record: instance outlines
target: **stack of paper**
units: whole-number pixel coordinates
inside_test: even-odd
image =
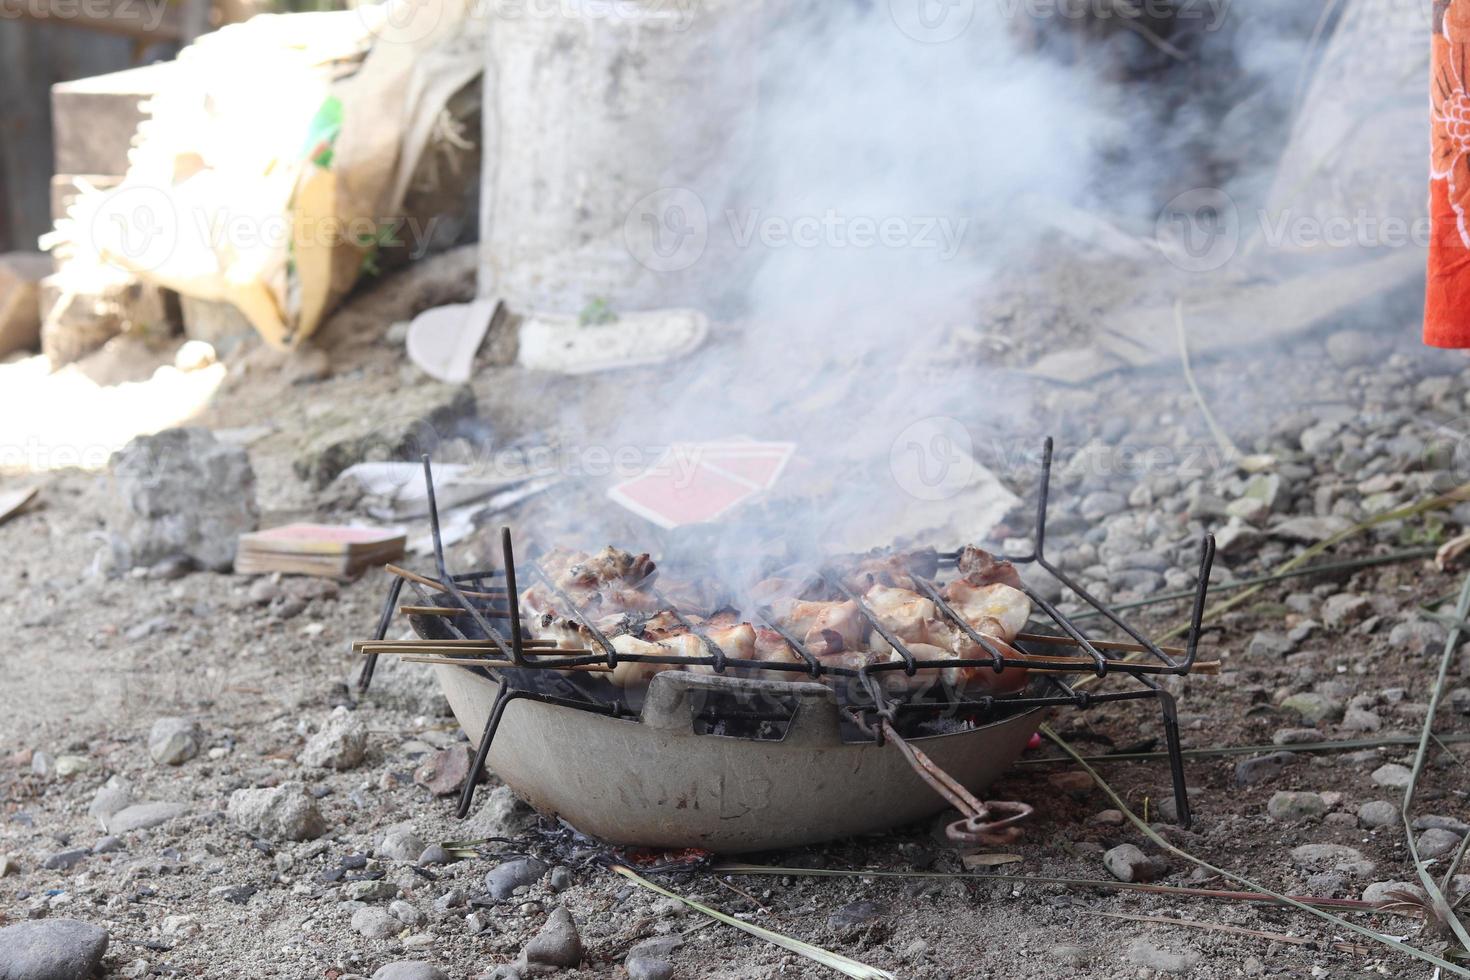
[[[344,578],[354,577],[366,568],[381,565],[402,558],[407,535],[397,531],[358,526],[343,526],[297,523],[267,530],[240,535],[234,570],[245,575],[276,572]]]

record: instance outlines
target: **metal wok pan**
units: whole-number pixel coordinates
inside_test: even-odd
[[[542,812],[562,818],[582,832],[622,845],[667,848],[697,847],[727,854],[791,847],[903,825],[941,813],[947,803],[922,781],[895,746],[843,741],[836,693],[826,685],[666,671],[653,677],[637,721],[531,700],[509,700],[489,752],[488,765],[517,793]],[[981,792],[1018,758],[1042,720],[1043,710],[1036,708],[967,730],[907,739],[972,792]],[[795,700],[796,709],[780,739],[731,736],[698,732],[694,718],[701,698],[714,694]],[[433,667],[458,721],[473,742],[478,742],[502,685],[484,670],[443,665]]]

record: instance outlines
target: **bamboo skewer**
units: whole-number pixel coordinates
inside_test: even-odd
[[[499,646],[492,640],[470,640],[448,639],[440,640],[423,639],[419,640],[384,641],[362,640],[352,641],[353,652],[380,652],[411,651],[415,649],[440,648],[455,648],[469,651],[480,650],[500,650]],[[523,648],[531,651],[556,650],[556,641],[525,639],[523,643]]]
[[[1068,637],[1023,632],[1016,635],[1015,641],[1074,647],[1078,646],[1076,641]],[[1089,642],[1097,649],[1119,652],[1148,652],[1147,648],[1140,644],[1135,643],[1099,640],[1089,638]],[[1188,651],[1179,647],[1161,646],[1157,649],[1171,656],[1186,656]]]
[[[514,668],[518,666],[511,661],[501,660],[486,660],[469,657],[439,657],[427,655],[414,655],[404,654],[399,656],[402,662],[450,665],[470,665],[491,668]],[[556,668],[557,670],[581,672],[610,673],[614,669],[605,664],[582,664]],[[568,651],[574,654],[578,651]]]
[[[450,591],[443,583],[389,563],[384,566],[385,570],[392,574],[409,581],[443,592]],[[460,593],[468,597],[494,600],[507,598],[507,590],[501,589],[489,592],[480,592],[460,589]]]
[[[405,615],[443,616],[450,617],[465,614],[465,609],[453,607],[410,605],[402,605],[399,612]]]

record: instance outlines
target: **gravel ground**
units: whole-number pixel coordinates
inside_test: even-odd
[[[198,572],[172,578],[109,571],[104,527],[111,494],[107,476],[66,470],[45,476],[41,505],[0,527],[3,715],[0,719],[0,923],[76,918],[108,929],[107,976],[365,976],[396,960],[431,962],[453,978],[542,973],[743,978],[829,975],[793,954],[719,924],[603,870],[595,842],[573,841],[490,784],[468,826],[453,819],[452,785],[467,744],[429,680],[409,667],[384,667],[365,701],[351,698],[349,640],[369,634],[383,586],[377,574],[341,586]],[[1470,480],[1459,436],[1470,380],[1463,357],[1414,349],[1408,329],[1397,346],[1380,334],[1331,331],[1282,350],[1196,365],[1204,393],[1243,452],[1275,457],[1258,475],[1224,463],[1177,371],[1107,380],[1088,390],[1038,387],[978,451],[1023,497],[1033,491],[1040,435],[1058,438],[1048,551],[1098,595],[1123,603],[1189,586],[1205,530],[1221,534],[1217,585],[1272,569],[1323,536]],[[1155,824],[1177,846],[1232,872],[1298,895],[1371,900],[1413,875],[1396,809],[1412,744],[1329,752],[1290,751],[1304,741],[1416,737],[1426,711],[1446,629],[1419,607],[1457,591],[1461,580],[1423,557],[1350,573],[1318,574],[1271,585],[1211,622],[1202,655],[1222,661],[1221,674],[1171,681],[1188,747],[1268,746],[1256,753],[1191,758],[1193,829]],[[860,877],[660,875],[673,891],[907,977],[1119,976],[1350,976],[1428,970],[1296,911],[1227,902],[921,873],[965,871],[967,852],[942,841],[942,819],[891,833],[752,858],[766,865],[865,872]],[[201,422],[214,428],[267,427],[250,445],[265,523],[308,514],[340,518],[340,498],[316,492],[296,474],[332,412],[345,407],[381,428],[403,418],[406,398],[434,398],[381,340],[382,325],[336,341],[331,361],[289,366],[258,350],[232,359],[230,379]],[[1076,769],[1039,750],[986,794],[1037,805],[1023,840],[1002,850],[1020,859],[984,872],[1110,880],[1120,868],[1172,885],[1221,889],[1230,883],[1154,846]],[[1415,806],[1421,850],[1439,875],[1470,821],[1461,745],[1451,742],[1432,753]],[[551,386],[552,399],[521,402],[514,371],[489,367],[474,384],[481,427],[506,440],[546,431],[553,397],[598,401],[597,383]],[[1054,715],[1053,725],[1086,754],[1163,748],[1156,712],[1125,703]],[[1365,557],[1440,543],[1470,523],[1470,508],[1380,525],[1333,548],[1325,558]],[[1169,814],[1168,768],[1153,758],[1100,765],[1100,772],[1138,814]],[[1435,731],[1470,734],[1470,660],[1457,658]],[[485,874],[529,854],[549,870],[495,899]],[[468,859],[418,866],[417,854],[432,843],[502,835]],[[1177,624],[1186,608],[1166,602],[1136,611],[1137,621],[1157,633]],[[1347,914],[1428,946],[1415,919]],[[260,817],[261,789],[296,800],[281,822]],[[1019,512],[997,536],[1023,546],[1028,522]],[[456,565],[487,549],[488,533],[457,546]],[[1137,920],[1137,915],[1193,920],[1217,932]],[[441,446],[449,457],[484,434],[472,429]],[[582,951],[572,949],[555,909],[569,911]],[[121,809],[126,801],[179,806]]]

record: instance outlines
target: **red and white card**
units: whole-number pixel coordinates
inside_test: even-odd
[[[673,444],[646,472],[613,486],[608,492],[609,497],[622,506],[666,529],[714,521],[776,485],[795,451],[794,442],[761,442],[744,438],[710,442]]]

